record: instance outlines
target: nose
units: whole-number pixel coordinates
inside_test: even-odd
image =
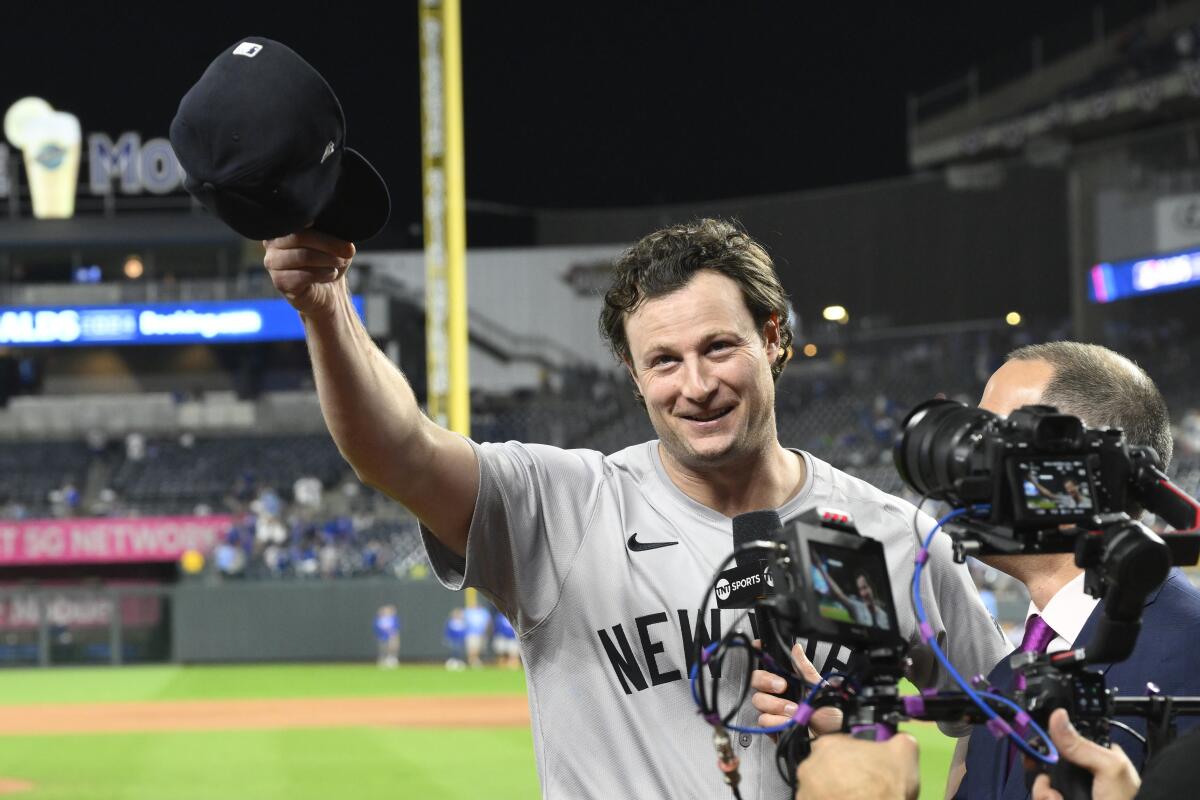
[[[683,367],[684,377],[682,393],[688,401],[699,405],[706,404],[717,390],[717,380],[706,368],[702,359],[690,359],[684,359]]]

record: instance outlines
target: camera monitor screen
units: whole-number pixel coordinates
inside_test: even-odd
[[[1025,517],[1048,518],[1072,517],[1093,512],[1095,508],[1093,488],[1084,459],[1034,459],[1017,461],[1015,471],[1021,487]]]
[[[813,541],[809,541],[811,578],[819,616],[836,623],[868,627],[883,631],[893,631],[893,614],[889,584],[880,573],[880,567],[869,554]]]

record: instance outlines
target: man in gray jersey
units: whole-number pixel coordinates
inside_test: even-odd
[[[515,624],[526,668],[536,754],[543,794],[553,798],[701,798],[730,796],[716,764],[708,726],[698,717],[686,682],[695,641],[715,640],[734,626],[740,615],[715,609],[699,620],[695,609],[715,570],[732,548],[731,517],[750,510],[776,509],[785,523],[807,508],[828,505],[852,513],[861,531],[884,542],[893,584],[908,585],[918,544],[911,507],[805,453],[783,448],[776,437],[773,382],[785,365],[791,340],[785,296],[767,253],[744,233],[722,221],[703,220],[662,230],[646,237],[619,259],[602,316],[602,327],[631,376],[659,438],[611,455],[522,443],[478,444],[440,428],[423,416],[405,379],[371,341],[352,308],[343,279],[353,246],[311,231],[268,242],[265,262],[275,285],[302,314],[324,416],[340,449],[363,481],[382,489],[420,517],[429,556],[440,579],[450,588],[477,587]],[[970,672],[987,672],[1007,649],[966,574],[943,543],[931,560],[923,590],[932,625],[957,666]],[[783,798],[789,795],[774,766],[773,744],[763,736],[738,738],[743,797]],[[812,659],[823,668],[847,662],[848,651],[813,642]],[[916,641],[916,622],[907,603],[898,609],[902,634]],[[758,713],[747,704],[737,721],[753,726]],[[732,665],[721,680],[741,681]],[[942,682],[932,669],[917,679]]]

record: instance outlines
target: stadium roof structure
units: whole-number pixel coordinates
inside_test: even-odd
[[[909,163],[915,170],[1024,153],[1031,161],[1051,162],[1062,159],[1074,144],[1200,114],[1200,0],[1175,0],[1132,18],[1106,18],[1103,6],[1071,28],[1057,31],[1055,38],[1037,37],[1031,41],[1028,55],[975,68],[950,83],[909,99]]]

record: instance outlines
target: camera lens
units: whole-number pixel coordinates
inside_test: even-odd
[[[902,479],[917,492],[935,499],[954,502],[955,481],[970,474],[973,465],[971,435],[997,418],[992,412],[944,399],[934,399],[921,404],[912,410],[906,418],[894,450],[895,465]]]

